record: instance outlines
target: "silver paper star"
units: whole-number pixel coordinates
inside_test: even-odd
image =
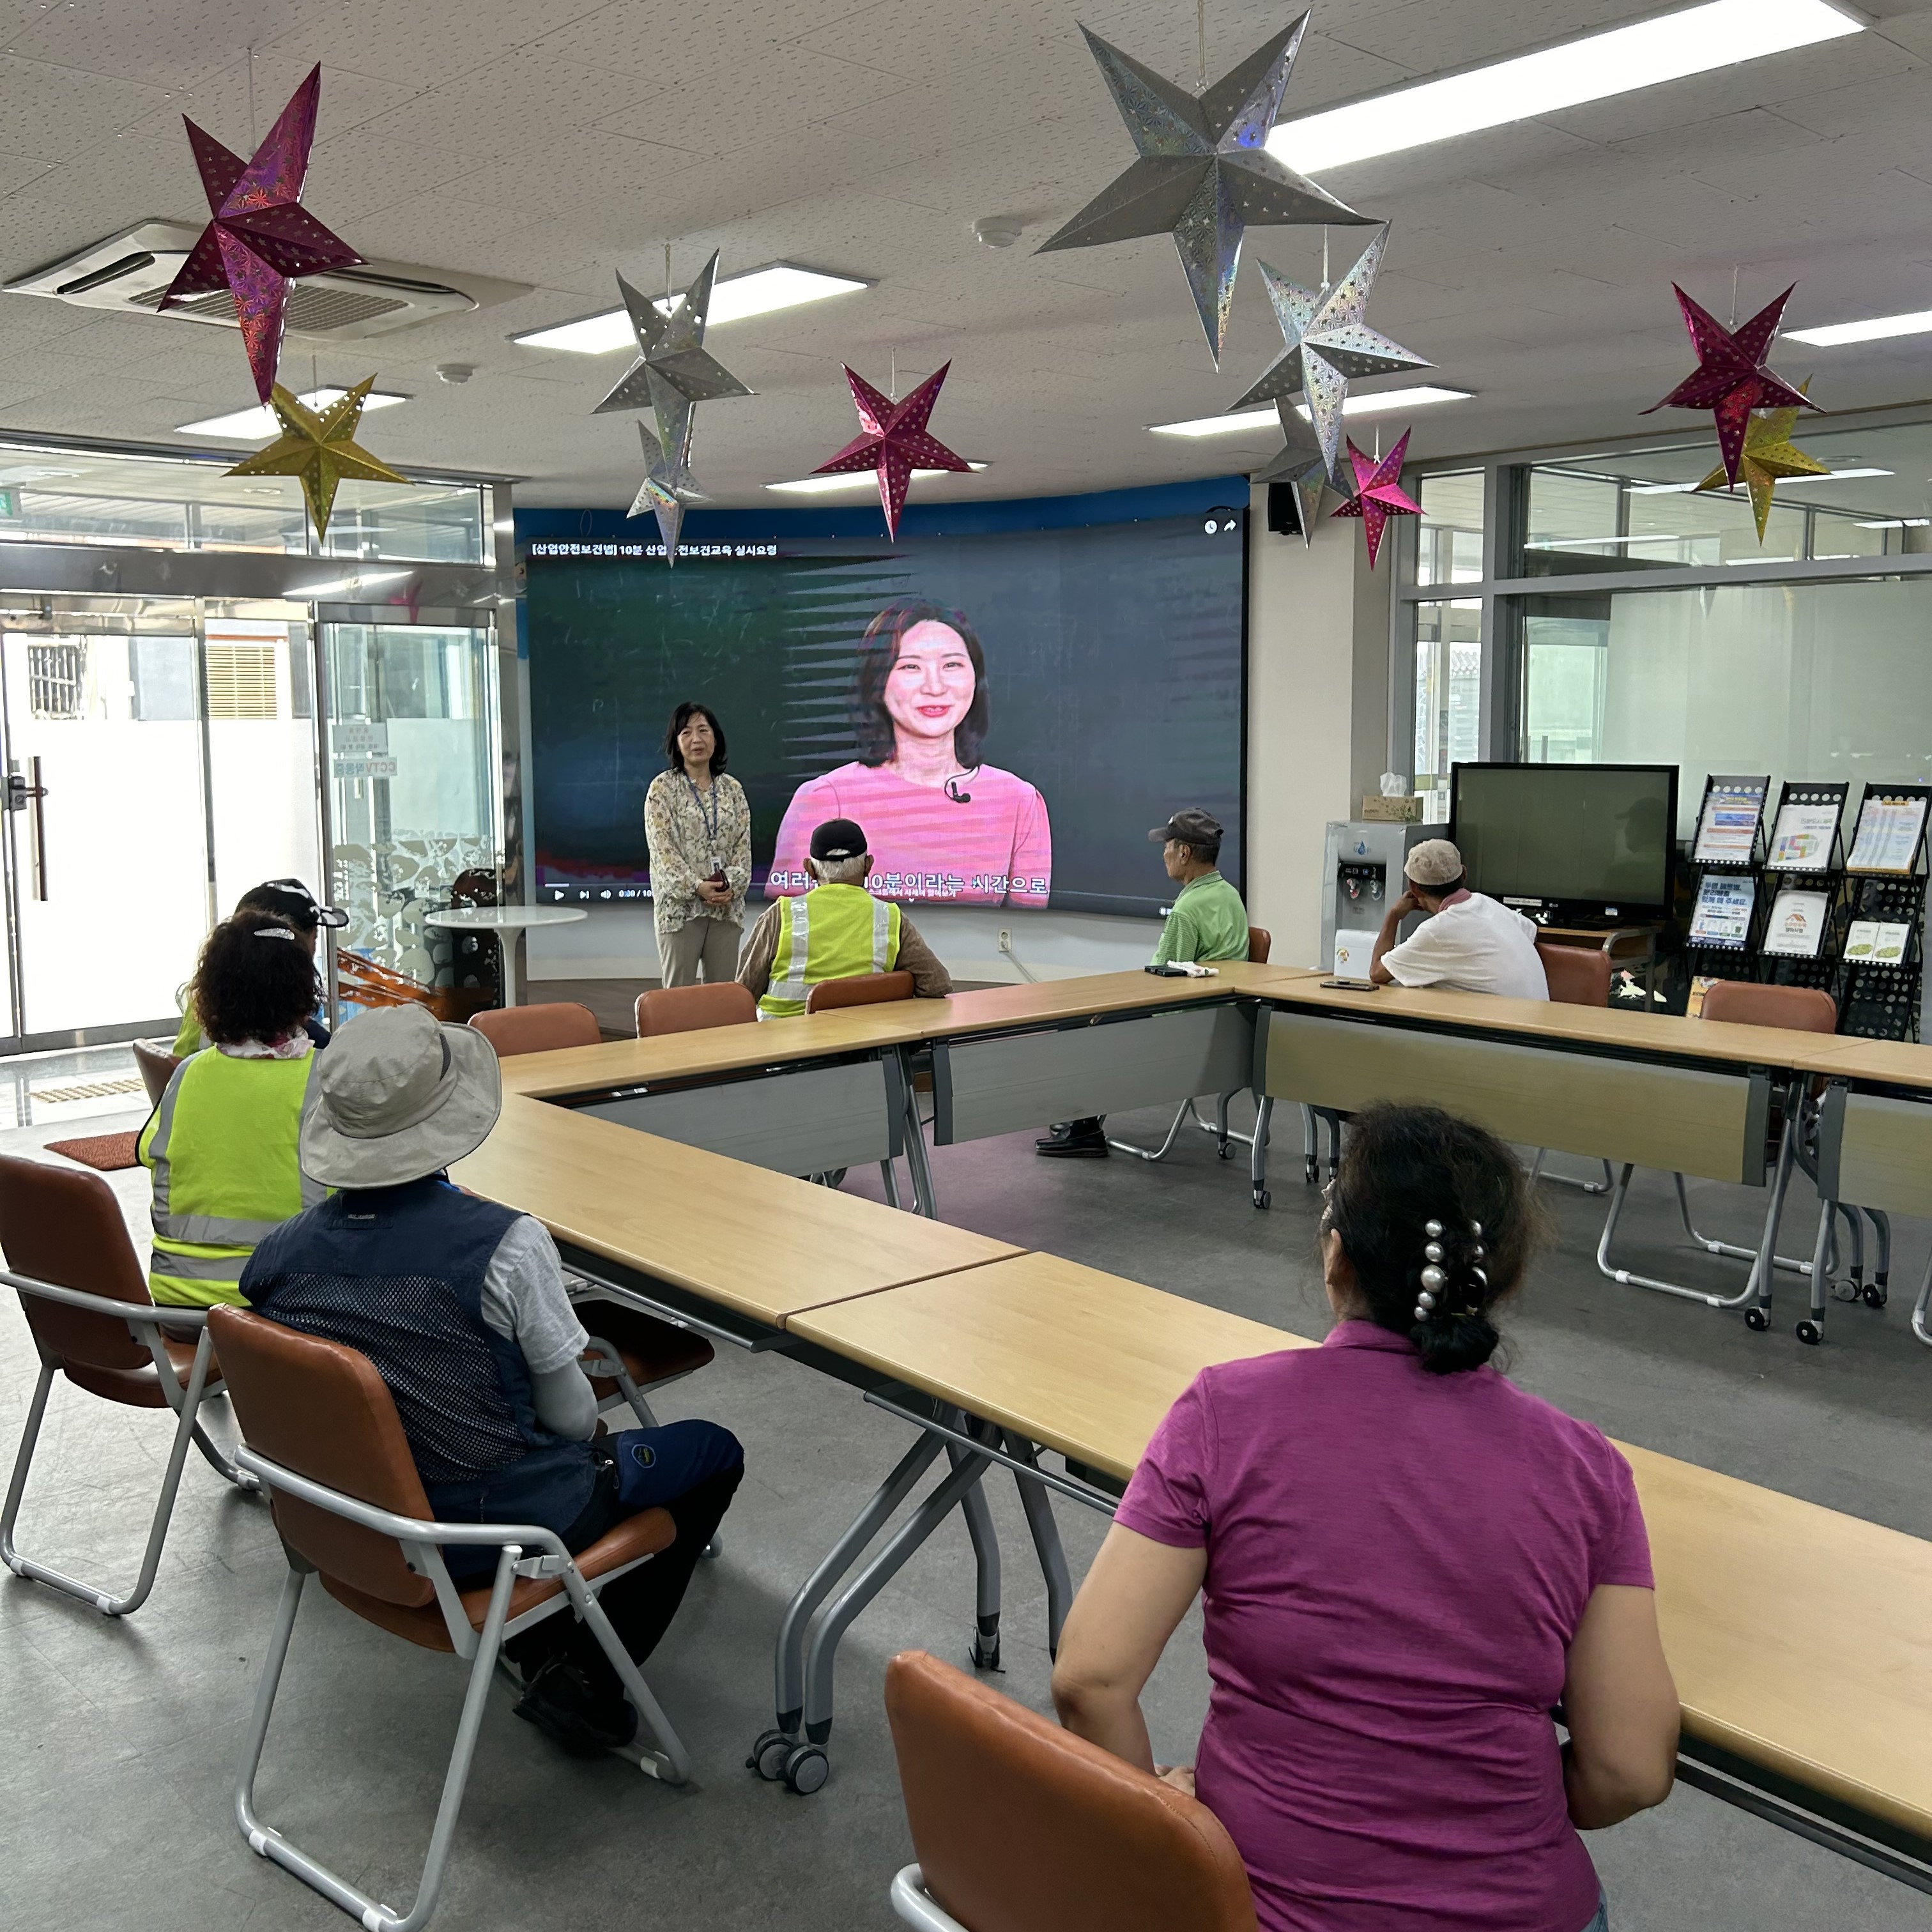
[[[1138,160],[1044,244],[1038,252],[1095,245],[1166,232],[1172,236],[1217,368],[1226,334],[1245,224],[1366,224],[1370,221],[1274,158],[1265,149],[1310,16],[1305,14],[1197,98],[1134,61],[1082,26],[1082,30],[1138,149]]]
[[[688,504],[703,499],[686,459],[673,459],[647,424],[640,420],[638,424],[647,473],[626,515],[639,518],[648,509],[655,513],[668,565],[674,565],[684,511]]]
[[[1340,461],[1342,410],[1351,379],[1434,366],[1366,325],[1364,316],[1386,244],[1389,229],[1384,224],[1351,270],[1333,288],[1318,292],[1297,286],[1263,262],[1259,266],[1287,346],[1286,351],[1234,406],[1236,409],[1300,392],[1304,394],[1325,466],[1332,476]]]
[[[619,274],[616,278],[635,335],[638,357],[620,382],[596,407],[596,413],[650,407],[656,417],[658,442],[675,465],[688,464],[693,406],[698,402],[753,393],[704,348],[703,343],[718,260],[717,252],[667,316]]]
[[[1313,531],[1321,514],[1324,490],[1330,486],[1329,471],[1322,447],[1311,427],[1288,400],[1278,399],[1276,406],[1284,438],[1283,446],[1264,468],[1252,473],[1252,482],[1287,484],[1293,490],[1304,546],[1312,544]]]

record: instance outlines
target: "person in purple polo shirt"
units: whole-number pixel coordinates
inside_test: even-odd
[[[1164,1773],[1214,1810],[1243,1853],[1262,1932],[1598,1932],[1610,1923],[1592,1862],[1580,1837],[1663,1802],[1672,1785],[1679,1706],[1658,1636],[1646,1534],[1630,1468],[1600,1432],[1520,1390],[1489,1364],[1499,1340],[1490,1311],[1518,1285],[1535,1243],[1535,1211],[1519,1163],[1492,1136],[1432,1108],[1377,1106],[1356,1117],[1322,1224],[1324,1283],[1339,1322],[1323,1345],[1208,1368],[1179,1399],[1151,1441],[1066,1624],[1052,1686],[1067,1728],[1151,1772],[1155,1768],[1138,1694],[1198,1590],[1213,1692],[1195,1766]],[[1561,1742],[1551,1712],[1561,1701],[1569,1736]]]

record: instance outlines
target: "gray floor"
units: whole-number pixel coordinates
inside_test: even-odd
[[[664,1417],[703,1412],[728,1424],[746,1443],[750,1466],[718,1563],[701,1566],[682,1615],[649,1672],[698,1761],[698,1788],[672,1792],[616,1762],[565,1760],[496,1702],[488,1714],[440,1923],[515,1932],[529,1926],[764,1928],[820,1932],[892,1925],[886,1884],[909,1852],[879,1694],[884,1660],[903,1646],[962,1658],[970,1615],[971,1558],[956,1518],[873,1607],[844,1646],[832,1783],[808,1801],[760,1783],[741,1768],[746,1745],[770,1717],[770,1644],[782,1602],[904,1444],[904,1430],[846,1390],[782,1359],[727,1356],[667,1395]],[[7,1690],[0,1767],[0,1926],[233,1928],[340,1926],[341,1916],[242,1844],[230,1814],[231,1769],[284,1567],[265,1516],[194,1462],[152,1603],[121,1625],[11,1577],[0,1578],[0,1681]],[[1588,1259],[1600,1207],[1565,1190],[1546,1189],[1562,1240],[1512,1316],[1516,1373],[1528,1385],[1627,1438],[1921,1534],[1932,1534],[1932,1354],[1912,1341],[1906,1312],[1932,1229],[1902,1227],[1888,1310],[1834,1309],[1828,1346],[1803,1349],[1789,1332],[1802,1295],[1789,1284],[1773,1333],[1750,1336],[1738,1318],[1599,1282]],[[1312,1260],[1315,1194],[1302,1187],[1292,1118],[1270,1214],[1251,1210],[1243,1176],[1195,1136],[1168,1164],[1038,1162],[1022,1138],[939,1151],[934,1162],[946,1218],[1313,1334],[1324,1325]],[[400,1904],[411,1895],[457,1712],[459,1667],[370,1630],[313,1590],[304,1610],[259,1794],[266,1815],[368,1888]],[[1619,1931],[1906,1932],[1932,1921],[1927,1898],[1687,1790],[1660,1811],[1592,1840]],[[116,1580],[131,1575],[168,1432],[165,1420],[58,1390],[22,1526],[25,1547]],[[1041,1598],[1010,1485],[993,1492],[1008,1562],[1005,1690],[1043,1706],[1047,1681]],[[1160,1750],[1186,1756],[1205,1702],[1205,1672],[1191,1630],[1162,1664],[1148,1700]],[[1723,1288],[1737,1279],[1726,1264],[1665,1252],[1675,1223],[1661,1180],[1648,1177],[1628,1221],[1634,1255]],[[0,1439],[10,1444],[31,1377],[23,1324],[0,1317]],[[1711,1186],[1694,1197],[1718,1233],[1748,1234],[1759,1196]],[[1058,1512],[1077,1576],[1098,1541],[1101,1521],[1070,1503]],[[64,1120],[0,1134],[0,1151],[20,1152],[76,1130]],[[132,1218],[144,1212],[145,1174],[115,1178]],[[1858,1631],[1818,1632],[1819,1672]],[[1113,1124],[1151,1142],[1166,1124],[1147,1114]],[[88,1118],[82,1132],[137,1124],[133,1114]]]

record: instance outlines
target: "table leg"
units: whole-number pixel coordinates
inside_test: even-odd
[[[1048,1633],[1050,1657],[1057,1658],[1058,1644],[1072,1595],[1070,1570],[1046,1485],[1015,1471],[1016,1484],[1048,1592]],[[1038,1454],[1035,1446],[1022,1436],[1008,1430],[1004,1438],[1010,1455],[1033,1465]]]
[[[503,989],[504,1004],[509,1008],[524,1004],[524,989],[526,982],[526,928],[518,926],[504,935],[501,950],[505,982]]]

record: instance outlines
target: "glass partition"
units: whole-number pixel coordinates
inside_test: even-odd
[[[1420,585],[1479,581],[1483,574],[1484,476],[1479,471],[1426,475],[1420,481],[1418,499],[1421,506],[1416,583]]]
[[[1480,758],[1482,604],[1479,598],[1419,604],[1417,607],[1417,637],[1414,652],[1414,790],[1419,794],[1448,786],[1453,764]]]

